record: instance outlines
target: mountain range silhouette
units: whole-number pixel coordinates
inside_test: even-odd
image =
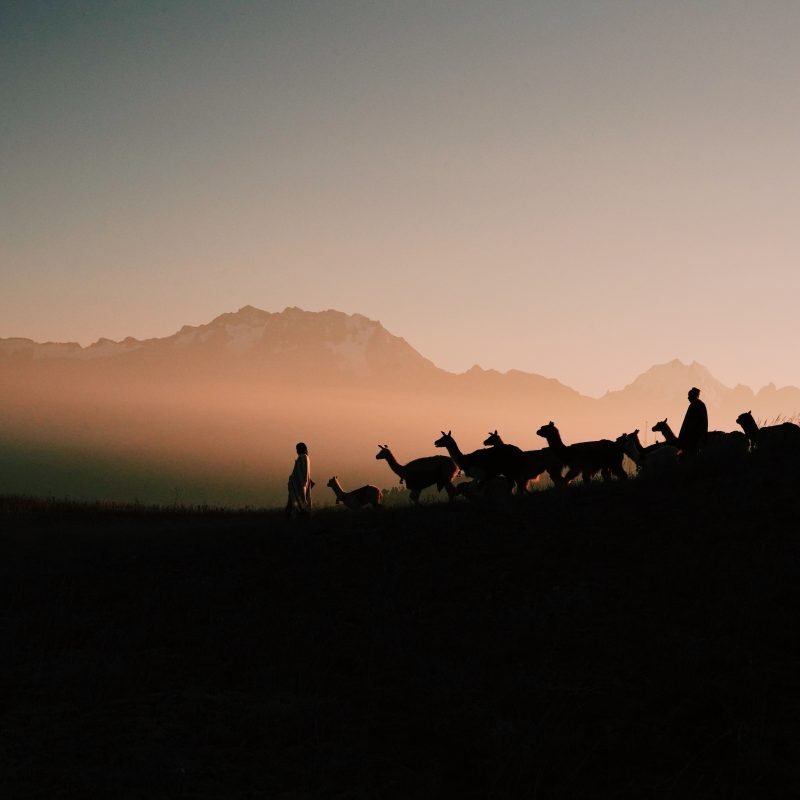
[[[95,470],[110,487],[93,495],[92,480],[78,491],[70,476],[85,463],[133,464],[147,476],[162,475],[173,486],[192,480],[208,488],[199,500],[216,501],[216,485],[251,487],[245,497],[254,501],[267,483],[283,482],[295,441],[309,441],[316,464],[352,485],[361,480],[389,484],[389,477],[374,459],[376,443],[389,443],[401,459],[431,454],[438,431],[452,429],[467,449],[480,446],[488,431],[499,430],[504,440],[528,449],[542,446],[534,430],[554,419],[567,442],[615,437],[636,427],[647,432],[654,421],[667,418],[677,426],[685,410],[687,388],[698,385],[708,407],[711,428],[734,431],[736,415],[749,409],[761,421],[800,413],[800,388],[725,386],[704,366],[673,361],[651,367],[626,386],[596,398],[585,396],[555,379],[515,369],[504,373],[476,366],[460,374],[444,371],[374,319],[333,310],[312,313],[295,307],[274,313],[247,306],[202,325],[186,326],[167,338],[100,340],[85,348],[76,343],[38,343],[22,338],[0,339],[0,491],[72,493],[90,498],[131,491],[126,483],[110,485],[107,468]],[[59,451],[59,470],[43,469]]]
[[[455,374],[439,368],[409,345],[404,339],[387,331],[380,322],[359,314],[347,314],[334,310],[311,312],[294,307],[273,313],[247,305],[236,312],[224,313],[206,324],[196,326],[186,325],[172,336],[140,340],[130,336],[118,342],[104,337],[86,347],[74,342],[40,343],[24,338],[0,338],[0,366],[7,368],[30,362],[92,361],[118,364],[152,366],[159,362],[168,362],[173,368],[188,360],[219,369],[221,361],[254,369],[293,364],[299,358],[318,358],[311,366],[327,375],[332,373],[370,378],[382,375],[395,375],[398,370],[430,377],[445,376],[471,381],[547,381],[550,388],[568,388],[556,380],[518,370],[502,373],[476,365],[464,373]],[[689,384],[703,384],[705,401],[713,406],[722,404],[732,393],[744,399],[758,396],[747,386],[726,387],[716,379],[706,367],[696,362],[687,365],[675,359],[664,364],[654,365],[622,389],[608,391],[604,399],[624,395],[642,398],[668,394]],[[800,397],[800,389],[790,386],[779,390],[771,383],[757,393],[768,397],[777,394],[787,397]],[[298,370],[298,377],[306,376],[309,370]]]

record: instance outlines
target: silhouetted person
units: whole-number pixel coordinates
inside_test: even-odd
[[[693,387],[688,392],[689,407],[686,412],[678,437],[683,455],[689,457],[694,457],[706,443],[708,431],[708,418],[706,406],[699,398],[700,392],[699,388]]]
[[[289,518],[296,510],[299,514],[307,515],[312,507],[311,492],[314,483],[311,479],[311,466],[306,443],[301,442],[296,445],[297,458],[288,482],[288,500],[286,508],[286,513]]]

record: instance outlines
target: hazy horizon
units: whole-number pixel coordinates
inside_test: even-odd
[[[375,318],[444,370],[460,373],[472,366],[545,374],[593,398],[623,385],[655,363],[699,361],[726,385],[800,385],[796,354],[800,237],[796,224],[800,177],[797,167],[800,6],[784,0],[752,4],[714,0],[699,5],[615,0],[479,3],[247,2],[90,2],[76,6],[47,2],[5,5],[0,12],[0,102],[5,112],[0,133],[0,336],[59,341],[162,337],[243,306],[340,310]]]
[[[614,438],[639,428],[645,444],[654,438],[652,424],[667,417],[677,428],[686,410],[688,386],[700,386],[713,430],[735,430],[737,415],[751,408],[759,421],[796,417],[800,410],[800,388],[759,391],[723,385],[704,367],[669,362],[637,378],[628,388],[594,400],[556,381],[530,374],[448,373],[437,369],[407,343],[370,320],[337,312],[318,314],[296,310],[271,315],[248,307],[200,328],[182,329],[177,336],[134,346],[105,344],[86,354],[51,347],[37,359],[34,348],[0,342],[0,485],[4,493],[134,502],[245,505],[281,504],[297,441],[307,441],[313,458],[315,480],[337,474],[347,488],[370,482],[390,488],[399,481],[376,456],[379,444],[389,444],[401,462],[436,453],[434,442],[443,430],[450,430],[465,453],[480,448],[489,431],[497,430],[505,441],[532,451],[545,446],[536,429],[553,419],[567,443]]]

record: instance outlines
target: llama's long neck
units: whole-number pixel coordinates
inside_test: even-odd
[[[623,454],[632,460],[637,466],[641,466],[642,459],[642,455],[636,450],[635,446],[627,444],[623,446]]]
[[[342,501],[344,499],[345,493],[338,481],[335,479],[329,484],[334,492],[338,500]]]
[[[548,429],[545,438],[551,448],[555,451],[564,451],[566,448],[561,438],[560,433],[556,427]]]
[[[742,419],[741,425],[747,436],[751,438],[757,435],[759,429],[757,424],[751,415],[745,415]]]
[[[449,455],[458,467],[462,468],[463,455],[457,445],[454,439],[450,438],[445,440],[445,446]]]
[[[401,465],[395,458],[390,450],[387,449],[383,451],[386,455],[385,457],[392,471],[401,478],[405,478],[405,472],[404,465]]]
[[[630,449],[626,448],[625,449],[626,454],[638,465],[641,461],[645,454],[645,451],[638,437],[639,436],[631,436],[627,438],[631,445]]]
[[[668,423],[664,422],[664,423],[660,425],[658,429],[664,436],[666,441],[670,444],[674,445],[678,445],[679,443],[678,437],[675,435]]]

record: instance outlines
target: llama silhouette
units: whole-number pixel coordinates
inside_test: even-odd
[[[452,435],[452,431],[445,432],[441,430],[442,436],[433,443],[437,447],[446,448],[451,458],[463,473],[469,477],[479,481],[486,481],[502,475],[507,479],[510,487],[522,469],[522,452],[519,448],[509,445],[481,449],[465,454],[461,451]]]
[[[623,434],[616,441],[622,445],[623,452],[632,460],[641,474],[648,477],[661,477],[674,471],[678,464],[678,448],[663,441],[646,447],[642,445],[639,436],[639,428],[632,432],[627,434]]]
[[[751,449],[771,453],[783,453],[792,452],[800,449],[800,426],[790,422],[785,422],[768,426],[759,427],[754,418],[751,411],[740,413],[736,421],[742,428],[750,443]]]
[[[567,484],[580,474],[587,484],[597,472],[601,472],[605,480],[609,480],[612,474],[624,481],[627,477],[623,465],[623,448],[621,442],[604,439],[593,441],[576,443],[569,446],[565,445],[555,424],[551,421],[537,430],[536,434],[546,439],[550,448],[568,469],[564,479]]]
[[[537,450],[522,450],[521,468],[515,479],[517,486],[518,493],[524,493],[528,491],[528,483],[536,479],[546,471],[555,485],[563,483],[562,468],[561,463],[548,446]],[[498,447],[506,446],[496,429],[494,432],[489,432],[487,439],[482,443],[486,446]]]
[[[379,451],[375,457],[378,460],[386,460],[393,472],[399,476],[401,484],[405,484],[410,492],[410,501],[417,505],[421,491],[428,487],[436,485],[438,491],[445,489],[450,500],[454,499],[456,492],[453,482],[458,472],[458,468],[452,459],[446,456],[436,455],[418,458],[401,465],[393,454],[388,445],[378,445]]]

